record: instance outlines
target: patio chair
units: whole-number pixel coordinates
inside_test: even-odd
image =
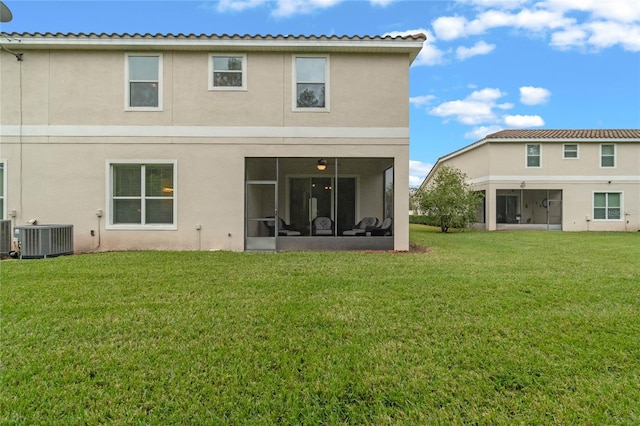
[[[378,219],[374,217],[364,217],[359,223],[355,225],[353,229],[344,231],[342,235],[347,236],[362,236],[366,235],[366,227],[375,227],[378,223]]]
[[[369,227],[366,228],[366,233],[370,233],[370,235],[375,236],[383,236],[392,235],[392,218],[386,218],[379,226]]]
[[[313,220],[312,225],[313,235],[324,236],[333,236],[333,221],[328,217],[317,217]]]
[[[302,233],[291,228],[291,226],[286,223],[282,218],[278,218],[279,223],[278,236],[300,236]],[[269,218],[271,219],[263,221],[263,222],[269,231],[269,236],[275,236],[275,222],[274,218]]]

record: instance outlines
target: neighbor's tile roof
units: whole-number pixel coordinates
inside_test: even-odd
[[[500,131],[486,136],[485,139],[552,139],[556,140],[559,139],[640,139],[640,129],[550,129],[522,130],[511,129]]]

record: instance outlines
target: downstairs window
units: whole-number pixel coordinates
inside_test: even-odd
[[[621,220],[621,210],[622,194],[617,192],[596,192],[595,194],[594,192],[593,213],[594,220]]]
[[[124,163],[110,163],[110,225],[116,228],[156,228],[160,227],[175,229],[176,205],[175,201],[176,175],[175,171],[176,167],[176,162],[160,163]]]

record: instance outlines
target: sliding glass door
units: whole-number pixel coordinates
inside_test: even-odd
[[[318,217],[329,217],[334,223],[334,236],[337,229],[339,236],[342,229],[346,229],[352,225],[355,219],[356,187],[355,178],[338,178],[337,185],[334,177],[322,177],[313,176],[309,177],[293,177],[289,179],[289,208],[291,225],[294,229],[301,230],[304,235],[312,235],[312,221]]]

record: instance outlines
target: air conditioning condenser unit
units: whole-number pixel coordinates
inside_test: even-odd
[[[20,258],[43,258],[69,254],[73,254],[73,225],[29,225],[27,226],[18,226],[14,227],[14,239],[18,241],[20,249]]]

